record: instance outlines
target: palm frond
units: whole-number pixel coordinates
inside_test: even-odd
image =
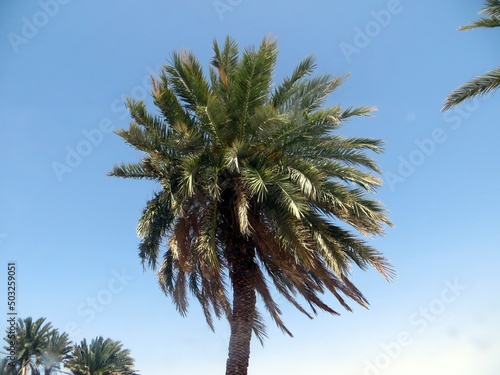
[[[168,74],[169,78],[170,86],[173,92],[180,97],[188,109],[194,111],[197,106],[202,106],[206,105],[207,95],[209,91],[209,85],[205,78],[200,64],[194,54],[191,51],[173,52],[171,59],[171,64],[164,67],[164,71]]]
[[[238,65],[238,61],[239,49],[237,43],[231,37],[227,36],[221,49],[217,41],[214,39],[213,45],[214,55],[211,61],[212,66],[217,69],[218,77],[218,82],[214,78],[212,81],[212,85],[221,84],[221,90],[227,95],[228,91],[228,87],[231,83],[235,71]]]
[[[150,268],[155,269],[157,264],[157,260],[160,246],[165,235],[172,225],[174,218],[172,206],[171,196],[168,191],[163,190],[162,192],[156,193],[152,199],[148,201],[147,205],[142,214],[137,227],[137,233],[141,241],[139,245],[139,255],[145,268],[146,263]]]
[[[318,77],[314,77],[306,81],[302,81],[294,86],[294,91],[290,96],[285,107],[287,112],[291,111],[294,116],[316,110],[322,105],[325,98],[345,81],[348,75],[340,76],[331,76],[327,74]]]
[[[113,167],[112,171],[108,173],[108,176],[120,177],[123,178],[146,179],[155,180],[158,176],[158,171],[154,171],[149,168],[143,163],[128,163],[126,164],[122,163],[121,165],[117,165]]]
[[[265,104],[270,89],[272,85],[272,80],[277,54],[277,45],[275,41],[264,39],[258,49],[248,48],[244,51],[242,58],[234,72],[232,79],[234,80],[231,90],[231,114],[234,123],[238,124],[237,129],[240,137],[249,117],[254,113],[255,108]]]
[[[257,308],[256,308],[254,313],[253,322],[252,328],[255,335],[259,341],[262,346],[264,345],[264,340],[268,337],[267,334],[264,322],[264,320],[261,315]]]
[[[372,106],[362,106],[358,107],[350,107],[344,110],[340,116],[341,120],[345,120],[353,116],[372,116],[372,113],[377,110],[377,108]]]
[[[286,102],[293,91],[294,85],[304,77],[312,73],[316,67],[316,58],[313,56],[308,56],[299,63],[295,69],[290,77],[285,77],[282,82],[275,90],[271,98],[271,101],[274,108],[279,108]]]
[[[461,31],[468,30],[476,28],[490,28],[499,27],[500,25],[500,20],[495,18],[481,18],[468,25],[461,26],[459,29]]]
[[[500,67],[498,67],[482,75],[477,76],[454,90],[445,99],[442,111],[445,111],[459,104],[475,97],[485,95],[494,90],[498,89],[500,86]],[[468,25],[460,27],[459,30],[469,30],[475,28],[491,28],[500,26],[500,0],[486,0],[485,6],[479,13],[490,17],[483,17]]]
[[[480,27],[488,28],[500,26],[500,0],[486,0],[485,5],[479,13],[480,14],[489,16],[489,18],[484,17],[468,25],[463,26],[458,29],[461,30],[467,30]]]
[[[490,91],[498,89],[500,86],[500,67],[498,67],[480,76],[476,77],[455,89],[445,100],[442,110],[443,112],[467,100],[469,100],[479,95],[487,95]]]

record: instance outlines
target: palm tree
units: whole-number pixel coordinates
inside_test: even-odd
[[[26,375],[29,373],[35,375],[39,374],[39,367],[41,364],[41,359],[43,352],[46,347],[48,340],[53,329],[51,323],[45,323],[46,318],[40,318],[35,321],[30,317],[23,319],[19,318],[16,324],[15,353],[16,351],[16,372],[21,375]],[[7,338],[4,340],[8,342]]]
[[[51,331],[41,357],[41,364],[44,370],[44,375],[50,375],[56,373],[61,370],[61,365],[65,364],[70,357],[70,354],[73,347],[66,332],[61,334],[57,329]]]
[[[46,322],[46,318],[40,318],[35,321],[30,317],[23,319],[18,319],[15,329],[14,351],[16,356],[16,365],[4,368],[5,373],[40,375],[40,374],[49,375],[53,374],[61,370],[61,365],[68,359],[72,346],[66,333],[61,334],[58,330],[53,328],[51,323]],[[10,331],[4,339],[10,345]],[[5,347],[9,352],[11,347]]]
[[[447,110],[463,102],[479,95],[483,95],[500,87],[500,66],[484,74],[476,77],[455,89],[445,100],[443,111]],[[500,26],[500,0],[486,0],[485,6],[480,13],[486,16],[468,25],[460,27],[459,30],[467,30],[475,28],[491,28]]]
[[[134,361],[128,349],[122,349],[121,342],[108,339],[105,340],[101,335],[91,341],[89,346],[84,338],[80,344],[75,344],[73,348],[73,353],[66,366],[75,375],[132,375],[135,373],[133,369]]]
[[[322,108],[325,98],[346,79],[327,75],[309,78],[315,67],[315,59],[309,56],[300,62],[292,74],[275,87],[272,82],[277,56],[277,42],[265,38],[258,48],[246,48],[241,56],[236,42],[228,37],[221,47],[215,40],[208,80],[192,52],[175,52],[156,80],[152,77],[154,103],[159,109],[158,115],[148,113],[144,102],[129,99],[127,104],[133,119],[129,129],[116,132],[129,144],[145,154],[140,162],[116,165],[110,175],[118,177],[154,180],[160,188],[147,203],[138,224],[139,254],[143,264],[157,270],[160,286],[183,316],[188,312],[188,290],[197,298],[203,309],[207,323],[213,328],[212,319],[224,316],[229,320],[231,332],[226,370],[226,375],[247,374],[252,330],[261,341],[265,335],[265,328],[256,304],[258,294],[271,317],[282,331],[292,335],[281,319],[281,311],[272,296],[273,287],[294,306],[309,317],[321,310],[338,315],[326,300],[325,292],[330,292],[343,307],[350,310],[344,298],[348,298],[366,307],[368,301],[349,279],[352,263],[364,269],[371,265],[389,280],[394,276],[393,268],[381,254],[347,228],[353,229],[363,235],[381,235],[383,226],[390,223],[381,204],[368,197],[382,182],[371,173],[380,171],[365,151],[381,152],[382,141],[365,138],[348,138],[334,133],[351,116],[370,116],[373,107],[343,108],[339,105]],[[165,243],[166,249],[160,265],[160,246]],[[308,303],[310,311],[301,305],[299,301]],[[229,282],[232,290],[232,306],[230,302]]]

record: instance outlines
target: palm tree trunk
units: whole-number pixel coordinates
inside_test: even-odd
[[[30,358],[28,361],[24,360],[21,362],[20,375],[28,375],[28,370],[29,362]]]
[[[250,344],[251,340],[256,301],[255,285],[256,275],[256,265],[254,261],[254,252],[253,245],[249,242],[244,240],[229,251],[228,258],[230,269],[230,274],[233,290],[233,309],[230,323],[231,331],[228,354],[228,358],[226,364],[226,375],[246,375],[249,363],[250,351]]]

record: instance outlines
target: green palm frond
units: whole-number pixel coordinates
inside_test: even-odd
[[[454,90],[446,97],[442,110],[445,111],[459,104],[475,97],[485,95],[494,90],[498,89],[500,86],[500,66],[482,75],[477,76]],[[469,30],[475,28],[485,28],[500,27],[500,0],[486,0],[485,6],[479,13],[489,17],[484,17],[468,25],[460,27],[459,30]]]
[[[235,126],[235,137],[241,139],[249,117],[253,114],[256,108],[265,104],[268,98],[269,92],[272,86],[272,81],[275,63],[277,56],[277,42],[269,39],[264,39],[258,49],[252,47],[248,48],[244,51],[240,60],[232,75],[227,78],[231,81],[230,88],[230,96],[226,97],[226,107],[231,118],[232,126]]]
[[[188,50],[181,52],[173,52],[171,59],[171,64],[164,67],[165,73],[168,74],[171,85],[172,91],[179,97],[189,110],[195,111],[197,106],[202,106],[206,104],[208,88],[208,83],[205,78],[200,64],[194,54]]]
[[[275,90],[272,96],[271,101],[274,108],[281,107],[287,100],[293,92],[294,85],[300,80],[313,72],[316,66],[316,58],[313,56],[308,56],[299,63],[290,77],[285,77],[282,82]]]
[[[112,176],[125,178],[148,179],[156,180],[159,171],[155,171],[151,169],[146,162],[142,163],[131,163],[118,165],[113,168],[111,172],[108,173],[109,176]]]
[[[253,331],[255,335],[259,341],[261,345],[264,345],[264,339],[268,337],[266,331],[266,329],[263,318],[257,308],[254,315],[253,324]]]
[[[355,116],[372,116],[372,113],[377,110],[377,108],[372,106],[363,106],[359,107],[350,107],[344,110],[341,115],[340,117],[343,121],[350,117]]]
[[[469,30],[475,28],[488,28],[499,27],[500,25],[500,20],[496,18],[481,18],[468,25],[462,26],[458,29],[462,31],[465,30]]]
[[[500,0],[486,0],[484,8],[478,13],[489,17],[484,17],[468,25],[463,26],[458,29],[460,30],[467,30],[480,27],[489,28],[496,27],[500,26]]]
[[[290,111],[293,117],[318,109],[323,103],[325,98],[345,81],[348,75],[340,76],[331,76],[327,74],[320,76],[311,78],[307,80],[300,81],[293,86],[293,91],[281,109],[281,111]]]
[[[446,99],[442,110],[445,111],[465,101],[480,95],[485,95],[494,90],[498,89],[500,86],[500,66],[483,75],[476,77],[454,90]]]
[[[493,17],[499,17],[500,15],[500,0],[486,0],[485,6],[480,12],[480,14],[485,14],[489,15]]]
[[[163,238],[170,228],[175,217],[170,210],[172,204],[171,197],[168,191],[164,190],[155,194],[153,198],[148,201],[147,205],[142,214],[137,227],[137,232],[141,242],[139,246],[140,252],[140,258],[144,265],[147,263],[152,269],[156,268],[157,264],[158,255]]]
[[[220,81],[219,82],[226,86],[228,85],[228,78],[233,76],[235,70],[238,64],[239,58],[239,49],[237,43],[231,38],[227,36],[224,43],[223,47],[221,49],[217,40],[214,40],[213,45],[214,55],[211,62],[212,66],[218,69],[218,73]],[[211,82],[214,84],[216,82]]]

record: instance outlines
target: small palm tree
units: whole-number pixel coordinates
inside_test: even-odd
[[[455,89],[445,100],[443,111],[447,110],[457,105],[478,95],[483,95],[500,87],[500,66],[484,74],[476,77]],[[491,28],[500,26],[500,0],[487,0],[483,9],[480,13],[486,16],[481,18],[469,25],[460,27],[459,30],[467,30],[475,28]]]
[[[30,317],[23,319],[19,318],[16,324],[16,335],[15,342],[16,364],[15,368],[17,373],[21,375],[26,375],[30,373],[33,375],[38,375],[41,362],[41,358],[46,347],[48,340],[53,329],[51,323],[45,323],[46,318],[40,318],[35,321]],[[7,338],[4,340],[8,342]]]
[[[73,353],[66,366],[75,375],[132,375],[136,372],[133,370],[134,362],[128,349],[122,349],[122,345],[119,341],[115,341],[110,339],[105,339],[101,336],[94,339],[88,345],[86,339],[82,340],[80,344],[75,344],[73,348]]]
[[[264,325],[256,304],[258,294],[276,325],[291,336],[281,317],[281,311],[273,297],[273,287],[295,307],[311,318],[319,309],[337,315],[337,311],[327,302],[325,293],[329,292],[344,308],[351,310],[342,295],[366,307],[367,300],[349,279],[352,263],[363,269],[371,265],[389,280],[393,277],[393,269],[381,254],[349,231],[348,227],[365,235],[381,235],[385,224],[390,224],[380,203],[367,197],[382,181],[370,172],[379,172],[375,163],[365,152],[381,152],[382,141],[365,138],[348,138],[334,133],[349,117],[370,115],[373,107],[343,108],[339,105],[321,108],[325,98],[346,79],[327,75],[309,78],[315,67],[314,57],[307,57],[276,87],[272,83],[277,55],[277,42],[265,38],[259,48],[248,48],[241,55],[235,41],[228,37],[222,47],[214,41],[214,54],[207,80],[196,57],[190,52],[174,53],[170,64],[165,66],[158,79],[152,78],[154,103],[159,109],[158,114],[150,114],[142,101],[129,100],[128,105],[133,121],[128,129],[117,132],[128,143],[145,154],[140,162],[115,166],[110,174],[117,177],[154,180],[160,188],[148,202],[139,221],[140,254],[143,264],[158,269],[159,283],[164,292],[172,298],[179,312],[184,316],[188,309],[188,290],[197,298],[211,328],[213,315],[229,319],[231,332],[226,375],[247,374],[252,330],[260,340],[265,336]],[[160,247],[164,242],[168,246],[159,266]],[[301,305],[300,300],[309,305],[310,311]]]

